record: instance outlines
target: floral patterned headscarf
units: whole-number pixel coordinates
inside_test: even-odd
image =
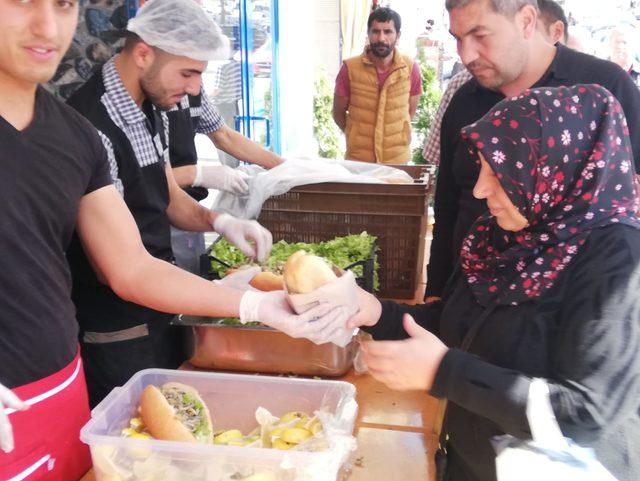
[[[471,289],[480,304],[486,306],[492,303],[512,305],[537,297],[549,289],[580,250],[592,230],[616,223],[620,223],[640,228],[633,156],[628,135],[628,127],[621,105],[607,89],[597,85],[578,85],[571,87],[537,88],[500,102],[479,121],[462,129],[462,136],[469,144],[474,153],[481,152],[492,169],[509,198],[528,222],[528,226],[516,233],[502,230],[490,214],[485,214],[477,220],[464,240],[461,253],[462,270]]]

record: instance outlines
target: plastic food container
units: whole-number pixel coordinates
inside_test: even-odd
[[[313,380],[247,375],[149,369],[136,373],[123,387],[114,389],[92,412],[92,418],[81,430],[80,439],[90,446],[96,481],[334,481],[355,444],[352,434],[357,410],[354,385],[339,381]],[[153,440],[144,440],[121,437],[120,432],[136,414],[140,395],[148,384],[159,385],[171,381],[180,382],[194,386],[199,392],[210,410],[215,430],[237,428],[247,433],[257,426],[254,416],[257,407],[262,406],[278,417],[289,411],[303,411],[311,413],[322,408],[330,413],[324,425],[328,446],[327,450],[312,452],[199,444]]]

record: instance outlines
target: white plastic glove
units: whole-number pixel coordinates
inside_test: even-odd
[[[261,268],[258,266],[252,266],[250,267],[240,268],[228,275],[226,275],[221,279],[212,281],[216,284],[241,290],[251,290],[258,291],[253,287],[249,283],[257,274],[261,272]]]
[[[271,251],[272,243],[272,237],[271,233],[257,222],[253,220],[238,219],[228,214],[219,214],[213,223],[214,230],[225,237],[228,241],[235,245],[242,252],[249,257],[256,259],[260,262],[264,261]],[[253,245],[248,242],[253,241]]]
[[[8,414],[14,410],[27,410],[29,406],[22,401],[10,390],[1,384],[0,385],[0,447],[6,454],[14,450],[14,444],[13,433],[11,424],[8,418]]]
[[[281,331],[294,338],[306,338],[317,344],[329,342],[345,328],[349,316],[348,311],[345,307],[336,307],[326,303],[320,304],[299,315],[293,311],[286,300],[284,291],[261,292],[246,291],[240,301],[240,319],[243,324],[250,322],[259,322]]]
[[[202,187],[220,190],[236,194],[243,195],[247,194],[249,189],[246,179],[250,176],[243,171],[237,170],[225,165],[203,165],[199,163],[196,166],[196,176],[192,186],[197,187]]]

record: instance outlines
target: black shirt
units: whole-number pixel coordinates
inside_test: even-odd
[[[640,231],[624,225],[612,225],[592,232],[585,245],[559,277],[557,283],[540,298],[514,306],[499,306],[488,316],[467,353],[457,349],[469,328],[484,310],[475,300],[464,278],[456,273],[445,295],[443,313],[433,306],[406,306],[384,301],[381,320],[372,328],[366,328],[377,339],[406,338],[401,319],[404,312],[410,312],[418,322],[436,334],[450,347],[439,368],[431,391],[431,395],[450,399],[447,426],[453,453],[453,481],[490,481],[495,479],[495,452],[490,443],[491,437],[505,433],[527,439],[530,435],[525,411],[529,382],[533,377],[544,377],[549,384],[553,409],[563,433],[581,445],[593,447],[599,460],[621,481],[637,481],[640,477],[640,351]]]
[[[0,343],[0,383],[12,388],[43,378],[59,370],[71,362],[77,351],[77,325],[71,295],[71,279],[65,253],[74,229],[80,200],[86,194],[111,183],[105,151],[96,131],[85,119],[41,88],[37,89],[34,119],[30,126],[19,132],[0,116],[0,160],[3,172],[0,178],[0,249],[3,258],[0,273],[0,324],[1,328]]]
[[[460,136],[461,128],[478,120],[505,97],[500,93],[483,88],[472,78],[457,91],[443,117],[441,133],[441,161],[438,172],[434,209],[435,221],[429,264],[427,268],[427,296],[439,296],[452,270],[464,237],[472,224],[486,209],[486,201],[474,199],[472,191],[479,173],[479,167]],[[630,137],[636,165],[636,170],[640,172],[640,92],[627,73],[614,63],[578,52],[558,44],[556,55],[545,75],[532,87],[571,85],[582,83],[595,83],[603,86],[613,93],[622,105],[629,125]]]

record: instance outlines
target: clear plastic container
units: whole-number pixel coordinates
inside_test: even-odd
[[[234,374],[149,369],[136,373],[123,387],[114,389],[92,412],[92,419],[81,429],[80,438],[90,446],[97,481],[333,481],[356,443],[352,435],[357,409],[354,386],[347,382]],[[168,381],[182,382],[196,388],[209,408],[215,430],[237,428],[247,433],[257,426],[254,414],[260,405],[278,417],[289,411],[304,411],[310,413],[322,409],[332,413],[323,423],[329,448],[315,452],[198,444],[155,440],[144,440],[121,437],[121,431],[136,414],[141,392],[148,384],[161,385]]]

